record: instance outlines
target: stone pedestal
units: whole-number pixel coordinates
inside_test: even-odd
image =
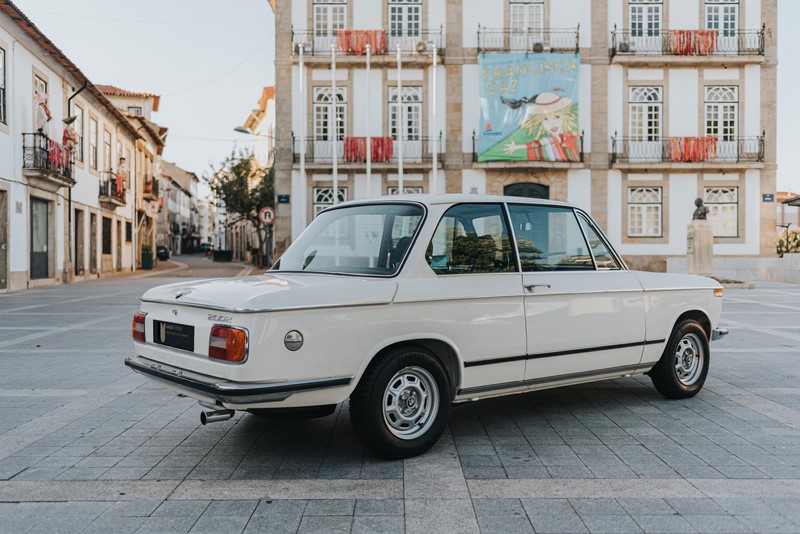
[[[713,228],[711,223],[707,220],[693,220],[689,225],[687,231],[687,271],[691,274],[710,276],[713,271]]]

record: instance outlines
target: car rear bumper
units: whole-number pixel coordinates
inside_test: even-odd
[[[206,400],[210,399],[229,405],[247,405],[282,401],[297,393],[306,392],[349,385],[353,381],[353,376],[330,377],[326,378],[266,383],[248,383],[228,381],[160,363],[140,356],[132,356],[125,359],[125,365],[152,380],[182,392],[190,397]]]

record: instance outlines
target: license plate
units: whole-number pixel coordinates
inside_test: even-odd
[[[194,351],[194,326],[173,323],[154,320],[153,324],[154,330],[154,342],[163,345],[188,351]]]

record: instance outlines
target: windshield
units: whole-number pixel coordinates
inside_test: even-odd
[[[287,250],[271,270],[361,274],[366,275],[392,275],[396,273],[418,229],[424,214],[423,207],[413,204],[394,204],[374,204],[327,210],[321,213]]]

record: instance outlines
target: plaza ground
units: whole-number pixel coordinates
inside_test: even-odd
[[[150,384],[122,364],[131,351],[130,323],[140,295],[151,286],[198,277],[234,276],[248,271],[239,264],[216,264],[199,256],[180,256],[159,264],[156,271],[0,295],[0,532],[595,532],[800,532],[800,286],[756,282],[754,290],[726,290],[722,323],[732,334],[712,345],[711,370],[705,388],[696,398],[670,402],[657,393],[646,376],[481,401],[453,409],[446,434],[428,454],[403,461],[386,461],[367,454],[352,432],[345,404],[329,417],[309,421],[267,420],[239,412],[232,420],[202,427],[196,402]]]

